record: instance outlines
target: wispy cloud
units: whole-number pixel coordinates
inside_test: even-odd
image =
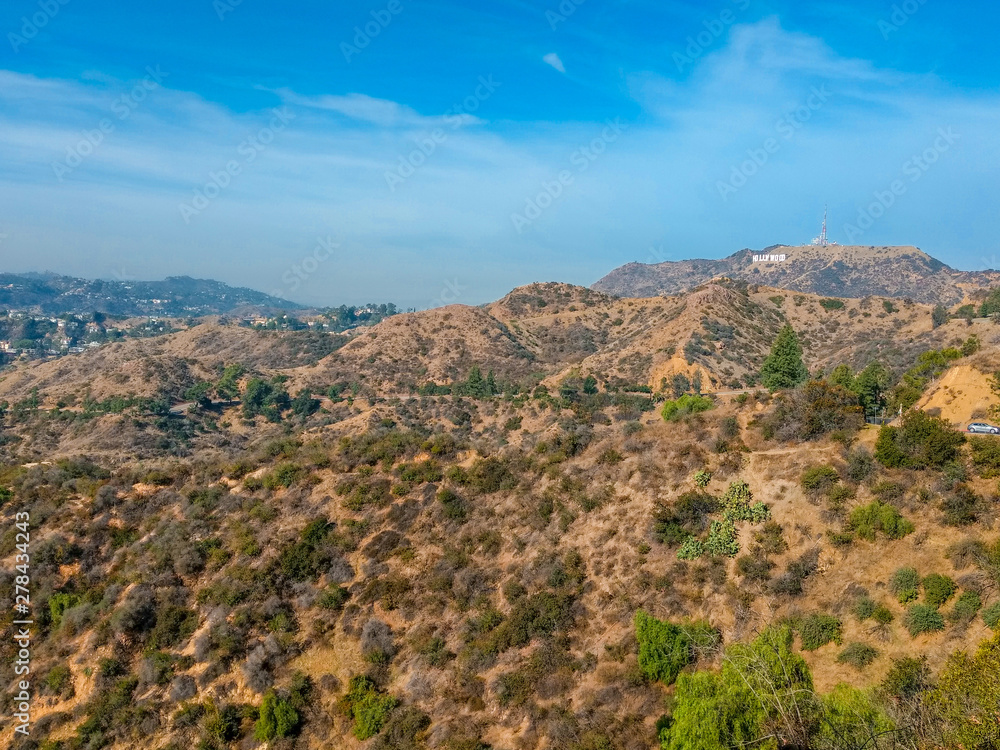
[[[561,73],[565,73],[566,71],[564,64],[557,53],[552,52],[543,56],[543,61]]]

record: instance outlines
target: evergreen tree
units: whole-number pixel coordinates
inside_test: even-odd
[[[853,390],[858,395],[860,403],[867,413],[871,409],[884,406],[886,401],[886,394],[891,386],[892,376],[888,369],[879,362],[875,361],[869,364],[855,379]]]
[[[797,336],[791,325],[786,324],[779,333],[775,340],[770,354],[763,364],[761,371],[761,383],[771,390],[775,390],[795,387],[808,379],[809,374],[802,358],[802,348]]]
[[[849,365],[845,364],[840,364],[832,371],[828,379],[831,384],[840,386],[848,390],[854,390],[855,378]]]
[[[936,328],[948,322],[949,318],[948,310],[942,305],[938,303],[932,311],[932,324],[934,328]]]

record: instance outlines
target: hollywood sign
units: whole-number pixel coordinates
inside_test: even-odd
[[[787,260],[787,254],[754,254],[752,260],[753,263],[764,262],[783,262]]]

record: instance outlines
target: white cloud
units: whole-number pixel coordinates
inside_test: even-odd
[[[558,54],[554,52],[543,55],[543,61],[561,73],[566,73],[565,67]]]

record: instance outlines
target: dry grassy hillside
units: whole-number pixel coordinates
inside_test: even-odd
[[[23,398],[36,388],[52,397],[76,396],[81,399],[88,392],[95,400],[128,393],[140,396],[154,396],[164,393],[178,395],[197,380],[215,378],[226,363],[241,362],[251,369],[274,370],[291,368],[313,362],[326,355],[345,340],[343,336],[310,331],[282,332],[256,330],[208,321],[180,332],[153,338],[126,340],[50,361],[18,363],[0,372],[0,401]]]
[[[648,750],[679,715],[686,676],[732,663],[726,651],[778,626],[790,628],[793,652],[809,669],[811,711],[849,684],[908,747],[954,747],[947,716],[916,726],[904,707],[932,710],[935,686],[959,651],[973,652],[1000,621],[1000,547],[996,535],[1000,449],[987,437],[966,442],[943,423],[899,421],[884,430],[862,424],[859,387],[814,381],[775,395],[751,386],[778,330],[787,322],[800,333],[814,375],[848,363],[855,374],[877,356],[886,364],[884,398],[916,401],[918,420],[937,413],[954,423],[1000,404],[987,376],[1000,366],[1000,325],[954,320],[933,329],[928,306],[881,299],[836,300],[726,282],[709,284],[679,298],[616,299],[568,285],[525,286],[486,308],[451,307],[387,319],[330,352],[315,335],[273,334],[215,325],[4,371],[0,395],[11,402],[0,426],[0,572],[9,591],[15,582],[17,512],[31,516],[34,736],[25,743],[3,727],[5,746],[49,750],[124,748],[423,750]],[[246,365],[238,401],[213,397],[170,414],[130,402],[111,413],[65,403],[67,396],[173,395],[235,363]],[[681,682],[651,670],[640,610],[669,627],[712,634],[699,648],[660,649],[683,657]],[[733,391],[660,416],[674,373],[701,374],[704,390]],[[0,684],[12,700],[14,644],[0,644]],[[901,664],[924,675],[912,693],[891,693]],[[935,353],[930,369],[912,369],[922,352],[959,345],[965,349]],[[900,588],[897,570],[915,568],[913,589]]]

